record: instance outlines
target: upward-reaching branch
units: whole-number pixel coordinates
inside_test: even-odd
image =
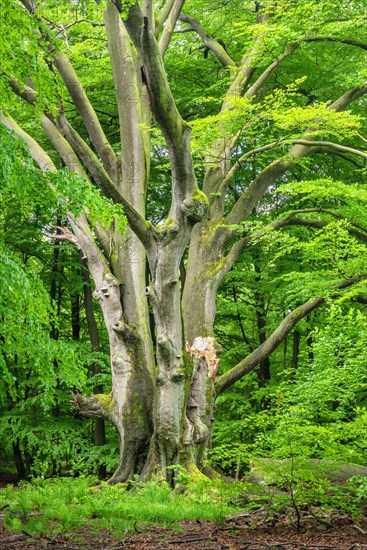
[[[78,78],[74,69],[65,53],[61,52],[54,57],[54,62],[77,109],[83,120],[88,132],[90,139],[101,158],[106,170],[116,185],[118,180],[117,165],[117,159],[105,135],[99,120]]]
[[[54,62],[75,105],[84,122],[90,138],[106,169],[114,183],[116,184],[118,180],[117,160],[113,150],[104,132],[97,116],[74,69],[65,53],[59,52],[51,45],[49,48],[54,58]],[[40,23],[40,19],[35,14],[37,6],[33,0],[21,0],[23,4],[30,14],[34,16]],[[51,37],[40,28],[40,32],[45,39],[52,44]]]
[[[166,21],[163,32],[159,41],[159,49],[160,53],[164,58],[164,56],[169,44],[174,30],[182,8],[184,4],[185,0],[175,0],[169,15]]]
[[[144,219],[118,191],[106,173],[106,177],[103,186],[101,185],[102,190],[107,198],[111,198],[116,203],[122,204],[126,216],[133,231],[145,246],[149,246],[152,239],[152,233]],[[13,118],[0,111],[0,122],[12,130],[24,140],[28,145],[32,157],[44,172],[51,171],[57,171],[57,169],[49,156],[38,143],[17,124]],[[51,141],[62,158],[71,171],[77,171],[81,176],[86,176],[83,168],[76,156],[73,150],[56,127],[48,118],[43,115],[42,122],[43,127]]]
[[[140,53],[143,64],[143,71],[146,79],[151,109],[158,124],[161,129],[168,147],[171,162],[173,191],[172,204],[175,210],[172,214],[179,216],[179,209],[183,200],[194,193],[196,188],[195,177],[190,147],[191,128],[182,118],[177,108],[169,85],[157,42],[149,25],[148,19],[144,18],[143,27],[141,31]]]
[[[143,16],[148,18],[150,26],[154,30],[155,26],[154,13],[153,4],[153,0],[143,0],[142,3],[142,8]]]
[[[44,115],[41,118],[41,124],[46,134],[62,159],[65,165],[71,172],[75,172],[88,180],[88,177],[75,152],[70,145],[50,119]]]
[[[167,0],[156,19],[155,24],[155,35],[157,39],[162,30],[165,22],[169,16],[173,6],[175,2],[175,0]]]
[[[29,148],[30,153],[34,161],[36,162],[43,172],[53,171],[57,170],[51,158],[37,142],[19,126],[16,122],[10,115],[6,115],[0,110],[0,121],[7,127],[24,140],[27,144]]]
[[[149,146],[149,133],[145,129],[150,123],[150,112],[146,90],[141,80],[140,67],[132,48],[130,37],[121,19],[120,14],[113,3],[109,1],[104,14],[116,99],[119,117],[121,149],[121,170],[122,180],[120,188],[126,196],[143,215],[145,211],[145,195],[150,163]]]

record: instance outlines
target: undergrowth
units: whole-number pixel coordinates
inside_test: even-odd
[[[68,533],[88,527],[89,530],[105,529],[119,536],[127,531],[134,532],[147,525],[152,524],[175,527],[180,520],[209,520],[220,524],[228,514],[235,512],[238,506],[230,502],[236,488],[223,483],[212,483],[198,484],[184,494],[175,493],[165,482],[154,480],[132,490],[127,490],[125,485],[109,486],[105,484],[96,487],[96,478],[88,478],[66,478],[44,479],[36,478],[31,482],[20,482],[18,487],[10,486],[0,490],[0,509],[2,509],[4,528],[18,532],[25,530],[31,533]]]

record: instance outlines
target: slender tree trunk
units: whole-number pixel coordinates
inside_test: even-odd
[[[286,371],[287,367],[287,356],[288,338],[286,337],[284,338],[283,347],[283,371]]]
[[[298,367],[299,351],[300,347],[301,333],[297,330],[295,330],[293,334],[293,350],[292,354],[291,373],[291,378],[292,382],[295,379],[296,373]]]
[[[313,339],[311,335],[310,334],[307,338],[308,354],[309,361],[311,364],[314,360],[313,345]]]
[[[238,325],[240,329],[243,341],[251,348],[250,342],[249,341],[246,335],[241,315],[238,308],[238,304],[237,291],[236,287],[233,284],[232,289],[233,299],[235,304],[237,305],[237,314],[236,314]]]
[[[12,444],[14,460],[16,466],[18,478],[19,480],[23,480],[27,478],[26,471],[26,467],[23,458],[18,440],[17,440]]]
[[[100,350],[100,345],[98,328],[93,309],[93,300],[90,277],[85,262],[81,259],[82,269],[81,271],[84,282],[83,286],[84,296],[84,306],[88,328],[89,335],[93,352],[98,353]],[[94,441],[96,446],[104,446],[106,443],[105,428],[105,422],[103,418],[94,418]],[[99,479],[105,479],[106,475],[106,466],[102,463],[98,468],[98,475]],[[98,375],[101,371],[101,368],[97,361],[93,365],[93,373]],[[103,387],[100,385],[96,385],[93,390],[95,394],[103,394]]]
[[[80,340],[80,328],[81,330],[80,321],[80,294],[78,292],[71,294],[71,320],[72,336],[73,340]]]
[[[62,295],[60,277],[60,268],[59,264],[60,260],[60,244],[55,240],[53,248],[53,260],[50,287],[50,297],[53,304],[57,304],[57,319],[60,319],[61,303]],[[51,321],[50,337],[55,340],[58,340],[59,336],[59,332],[56,320]],[[55,403],[52,407],[52,416],[56,418],[60,416],[60,407],[57,398]],[[54,368],[57,372],[58,366],[57,360],[53,360]],[[61,225],[61,219],[57,217],[57,226]]]
[[[266,329],[266,323],[265,318],[266,316],[264,298],[260,292],[255,292],[256,312],[256,320],[258,332],[259,345],[263,344],[267,340]],[[265,386],[271,377],[270,368],[270,362],[269,357],[265,357],[260,363],[257,373],[259,384],[260,387]],[[255,279],[258,285],[260,282],[260,267],[255,263],[255,272],[257,273],[257,277]]]
[[[53,259],[51,275],[50,290],[50,297],[52,302],[55,303],[57,302],[57,298],[59,295],[58,287],[59,267],[60,245],[56,240],[53,246]],[[51,338],[57,340],[58,338],[58,331],[56,325],[52,320],[50,334]],[[57,220],[57,226],[61,225],[61,221],[59,217]],[[59,303],[57,308],[59,311]]]

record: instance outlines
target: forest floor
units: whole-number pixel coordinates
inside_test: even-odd
[[[134,533],[127,531],[123,539],[117,539],[108,531],[94,530],[91,522],[83,529],[68,535],[57,533],[31,535],[25,531],[17,534],[4,530],[0,520],[0,550],[30,550],[46,548],[56,550],[66,548],[70,550],[93,550],[97,549],[116,550],[163,550],[167,549],[194,550],[309,550],[350,550],[367,549],[367,517],[356,524],[351,517],[332,511],[320,515],[319,511],[304,513],[299,530],[297,531],[295,518],[288,515],[279,516],[271,521],[265,508],[254,511],[241,513],[228,518],[220,525],[202,520],[181,522],[179,528],[141,527],[136,523]]]

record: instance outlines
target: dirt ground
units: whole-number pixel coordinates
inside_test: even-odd
[[[122,540],[118,540],[109,532],[90,533],[86,530],[69,535],[31,535],[26,532],[16,534],[3,530],[0,523],[0,550],[64,549],[87,550],[103,549],[110,550],[163,550],[167,549],[196,550],[299,550],[303,549],[322,550],[350,550],[367,549],[367,518],[357,524],[349,517],[332,511],[316,518],[316,513],[304,514],[298,534],[294,519],[286,515],[270,520],[265,509],[252,512],[247,512],[227,519],[225,523],[219,526],[209,522],[183,522],[179,531],[171,529],[154,527],[142,528],[136,525],[135,533],[127,532]]]

